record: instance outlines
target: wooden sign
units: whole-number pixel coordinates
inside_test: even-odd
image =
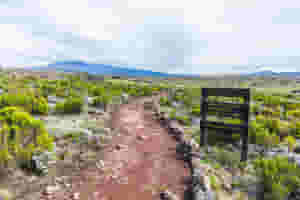
[[[250,89],[230,88],[202,88],[201,109],[201,119],[200,126],[201,132],[200,145],[203,146],[207,145],[207,129],[212,129],[221,130],[226,133],[230,132],[231,133],[237,133],[241,134],[242,140],[242,144],[241,161],[247,161],[248,145],[248,138],[249,116]],[[244,123],[236,125],[237,124],[226,124],[222,122],[217,122],[205,120],[207,119],[207,114],[212,113],[219,113],[223,116],[227,117],[238,118],[242,121],[244,121]],[[242,97],[244,100],[244,104],[236,103],[228,103],[208,102],[208,96],[238,97]]]

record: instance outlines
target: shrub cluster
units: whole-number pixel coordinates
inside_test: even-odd
[[[293,191],[300,186],[300,170],[295,163],[289,162],[288,157],[283,157],[277,156],[270,159],[260,158],[254,161],[254,169],[256,170],[256,174],[261,178],[262,183],[264,187],[264,200],[282,200],[286,198],[289,193]]]
[[[70,97],[65,100],[65,101],[61,103],[57,103],[55,107],[55,111],[58,113],[66,113],[64,114],[78,113],[82,112],[83,108],[83,104],[84,104],[83,98],[79,97]]]

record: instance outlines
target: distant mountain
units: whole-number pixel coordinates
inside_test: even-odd
[[[265,71],[254,72],[256,73],[251,73],[248,75],[259,76],[268,76],[279,75],[279,73],[274,72],[271,70],[263,70]]]
[[[253,73],[249,73],[248,76],[288,76],[290,77],[293,76],[291,77],[296,76],[300,76],[300,72],[274,72],[271,70],[263,70],[265,71],[261,71]]]
[[[136,69],[125,67],[119,67],[110,65],[100,64],[96,64],[86,63],[82,61],[78,61],[74,60],[76,61],[59,61],[52,64],[48,64],[47,66],[37,66],[31,67],[31,69],[36,70],[52,70],[54,69],[59,71],[70,72],[87,72],[91,74],[103,75],[122,76],[143,77],[182,77],[191,76],[193,75],[175,74],[171,74],[160,72],[156,72],[149,70]]]

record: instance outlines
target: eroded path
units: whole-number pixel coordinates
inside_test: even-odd
[[[114,128],[119,129],[120,134],[113,137],[109,145],[103,151],[104,171],[96,168],[89,169],[82,171],[82,176],[73,179],[73,193],[77,192],[80,194],[78,199],[87,200],[148,200],[159,199],[158,192],[159,186],[166,185],[168,189],[179,197],[179,200],[183,199],[184,183],[183,184],[184,177],[189,176],[189,170],[184,167],[183,161],[176,160],[175,155],[175,150],[176,142],[168,135],[166,130],[162,128],[158,122],[152,119],[151,113],[143,109],[143,98],[126,105],[122,105],[119,111],[114,113],[112,123]],[[94,184],[90,184],[91,180],[87,180],[87,176],[94,180]],[[120,148],[115,147],[120,144]]]

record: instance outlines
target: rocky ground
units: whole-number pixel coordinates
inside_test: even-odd
[[[166,189],[179,199],[183,199],[184,185],[185,178],[189,176],[189,170],[185,168],[183,161],[175,159],[175,153],[176,141],[172,139],[153,117],[151,112],[144,110],[143,103],[143,99],[140,99],[127,105],[122,105],[119,111],[114,113],[112,117],[112,124],[117,134],[113,136],[108,145],[101,151],[102,159],[94,166],[90,166],[86,169],[82,169],[77,176],[72,176],[68,190],[61,190],[62,186],[52,186],[48,187],[48,191],[45,191],[40,199],[85,199],[83,200],[92,199],[96,200],[105,199],[146,199],[144,200],[159,198],[159,192]]]
[[[67,145],[72,155],[63,160],[49,160],[49,175],[45,177],[39,177],[24,173],[20,170],[9,170],[8,177],[0,179],[1,188],[7,188],[12,192],[17,193],[20,199],[25,200],[46,199],[71,200],[80,200],[143,199],[157,199],[164,198],[160,195],[160,191],[168,191],[166,196],[172,196],[171,200],[189,199],[184,192],[187,188],[186,182],[191,176],[189,169],[185,168],[184,161],[176,159],[176,152],[175,148],[178,144],[170,135],[170,131],[156,120],[151,110],[146,108],[143,103],[150,98],[142,98],[132,101],[128,104],[124,104],[110,114],[105,112],[89,113],[88,118],[84,115],[52,116],[42,118],[45,122],[50,133],[56,135],[56,153],[61,153]],[[214,154],[211,148],[204,157],[192,160],[196,170],[195,174],[199,182],[195,200],[202,200],[235,199],[240,195],[244,195],[244,199],[258,199],[259,185],[255,184],[255,177],[245,174],[234,174],[223,168],[217,169],[200,161]],[[66,132],[81,132],[83,136],[82,141],[89,141],[93,135],[101,136],[101,142],[98,146],[87,143],[78,143],[63,137]],[[287,146],[281,146],[270,150],[265,156],[272,156],[276,154],[288,155]],[[240,146],[226,145],[225,149],[232,152],[240,152]],[[295,152],[288,154],[300,163],[299,152],[300,147],[296,147]],[[258,154],[261,147],[249,146],[249,155]],[[242,183],[247,190],[232,187],[233,181]],[[211,181],[210,176],[215,176],[217,184],[221,186],[217,191]],[[78,157],[80,150],[84,152]],[[199,150],[196,144],[193,148]]]

